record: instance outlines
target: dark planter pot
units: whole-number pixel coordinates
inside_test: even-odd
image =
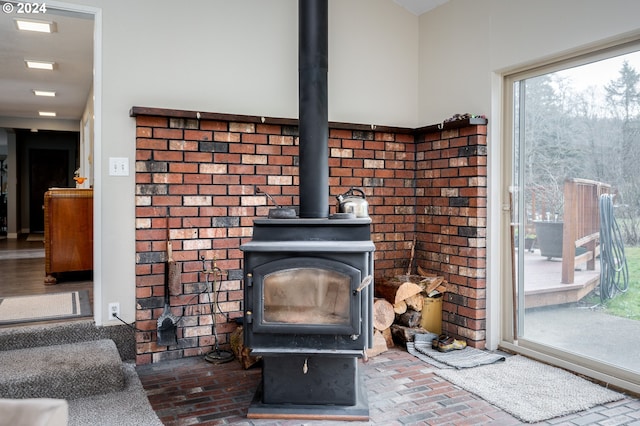
[[[536,239],[537,238],[525,238],[525,249],[531,252],[533,251],[534,246]]]
[[[537,239],[541,254],[541,256],[546,257],[549,259],[554,258],[562,258],[563,230],[563,222],[558,222],[536,221],[535,224]]]

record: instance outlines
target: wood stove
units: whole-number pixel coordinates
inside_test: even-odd
[[[368,420],[369,414],[366,391],[358,373],[358,360],[372,344],[373,270],[373,253],[375,248],[370,236],[371,219],[337,214],[329,217],[327,76],[328,14],[327,0],[299,0],[299,9],[299,192],[300,198],[299,217],[258,219],[254,220],[253,239],[240,247],[244,254],[244,343],[253,353],[262,357],[262,382],[248,411],[248,418],[284,418]]]
[[[244,344],[263,359],[263,381],[248,414],[252,418],[291,416],[310,418],[368,419],[368,403],[358,374],[357,361],[372,344],[372,285],[374,246],[370,238],[370,219],[297,219],[259,219],[254,222],[253,240],[243,245],[245,278],[244,289],[245,315]]]

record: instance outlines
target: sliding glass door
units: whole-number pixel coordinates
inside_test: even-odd
[[[596,366],[635,382],[640,373],[640,289],[640,46],[627,45],[618,50],[609,50],[510,76],[506,79],[510,100],[512,154],[509,159],[511,178],[509,184],[510,202],[510,245],[506,261],[512,263],[515,297],[505,302],[515,304],[514,327],[516,345],[541,349],[558,357],[564,356]]]

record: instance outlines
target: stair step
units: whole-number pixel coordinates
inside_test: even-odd
[[[93,340],[110,339],[116,343],[122,360],[134,360],[136,356],[136,346],[134,333],[128,325],[112,326],[103,326],[99,327],[91,320],[80,320],[71,322],[28,325],[0,328],[0,351],[30,348],[44,346],[68,344]]]
[[[72,399],[122,390],[125,384],[125,378],[121,359],[115,344],[112,340],[104,339],[68,344],[4,351],[0,351],[0,398],[49,398]]]

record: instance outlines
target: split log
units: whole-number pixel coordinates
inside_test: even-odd
[[[393,323],[395,316],[393,305],[384,299],[379,298],[374,300],[373,309],[373,327],[376,329],[381,331],[390,327]]]
[[[410,327],[420,327],[422,316],[421,312],[416,311],[412,310],[406,310],[408,311],[398,317],[398,323],[405,326]]]
[[[421,312],[423,308],[424,302],[424,296],[421,294],[417,294],[415,295],[410,297],[405,300],[405,302],[408,308],[413,310],[416,311]]]
[[[414,236],[413,242],[411,248],[411,253],[409,262],[407,270],[407,275],[410,275],[411,273],[412,266],[415,256],[416,241],[417,237],[415,233]]]
[[[431,274],[426,272],[424,269],[419,266],[417,266],[417,270],[418,274],[425,277],[434,276],[435,276],[435,274]]]
[[[416,334],[424,334],[431,333],[426,330],[421,328],[414,328],[403,326],[399,324],[393,324],[390,328],[393,339],[395,343],[400,344],[406,346],[406,343],[414,340]]]
[[[440,276],[436,276],[432,277],[425,277],[421,282],[422,287],[423,285],[424,291],[427,295],[429,294],[436,289],[443,283],[444,279],[444,277]]]
[[[404,301],[400,301],[400,302],[393,304],[394,312],[395,314],[399,315],[405,313],[407,310],[407,303]]]
[[[421,292],[422,288],[417,284],[407,281],[403,282],[397,281],[391,281],[387,280],[380,283],[375,286],[375,293],[376,297],[382,297],[392,304],[395,304]]]
[[[243,327],[241,326],[235,330],[231,333],[230,338],[230,342],[231,348],[236,358],[240,363],[243,369],[247,369],[255,364],[260,361],[260,357],[251,356],[250,353],[251,352],[250,348],[244,347],[243,340]]]
[[[387,345],[386,340],[382,332],[378,330],[375,330],[373,336],[373,347],[369,349],[366,349],[366,357],[373,357],[388,350],[388,346]]]
[[[391,348],[395,346],[392,335],[391,330],[391,328],[388,328],[382,331],[382,335],[384,336],[386,342],[387,348]]]

